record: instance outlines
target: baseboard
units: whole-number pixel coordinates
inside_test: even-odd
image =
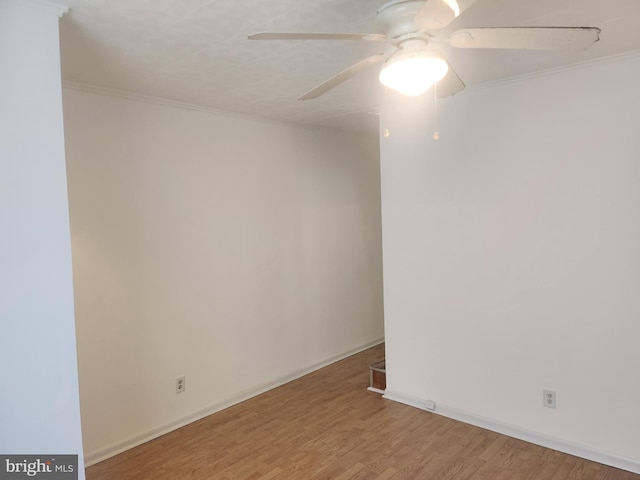
[[[384,336],[373,341],[337,355],[333,356],[273,381],[242,392],[237,395],[222,402],[217,403],[195,413],[138,435],[100,450],[86,454],[84,458],[85,466],[88,467],[175,430],[215,413],[225,409],[294,380],[336,362],[384,342]]]
[[[640,474],[640,461],[619,456],[581,445],[565,440],[498,421],[437,403],[435,410],[428,409],[425,400],[400,394],[387,389],[383,397],[384,398],[473,425],[521,440],[572,455],[631,472]]]

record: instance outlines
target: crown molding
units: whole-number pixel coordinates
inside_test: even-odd
[[[526,80],[545,77],[571,71],[575,71],[596,66],[622,62],[639,57],[640,57],[640,50],[633,50],[633,51],[616,54],[593,59],[541,70],[524,74],[516,75],[500,79],[488,81],[468,86],[467,89],[472,90],[515,83]]]
[[[65,89],[84,92],[98,95],[114,97],[132,101],[180,109],[200,112],[208,114],[279,126],[285,126],[290,128],[327,130],[333,132],[345,132],[340,129],[335,129],[328,126],[309,123],[298,123],[294,120],[280,120],[221,110],[210,107],[141,94],[115,89],[76,82],[63,81],[61,86]],[[346,133],[355,134],[366,135],[368,134],[358,131],[347,131]],[[329,117],[324,117],[320,120],[326,120],[335,117],[331,116]],[[369,113],[368,111],[352,112],[355,113]]]
[[[261,117],[221,110],[210,107],[162,98],[149,95],[135,93],[121,90],[75,82],[63,81],[61,86],[66,89],[113,97],[150,104],[200,112],[221,116],[246,120],[275,125],[294,127],[315,127],[312,125],[303,125],[285,121],[273,120]]]
[[[310,124],[301,124],[294,121],[276,120],[244,114],[225,111],[205,106],[178,101],[111,88],[91,85],[77,82],[63,81],[62,86],[68,89],[121,98],[141,102],[207,113],[222,116],[260,122],[269,124],[303,128],[329,128]],[[467,86],[465,90],[455,95],[461,95],[468,91],[473,91],[498,86],[516,83],[530,79],[540,78],[565,72],[574,71],[600,65],[622,62],[640,57],[640,49],[623,53],[551,68],[543,70],[480,83]],[[25,0],[30,3],[54,6],[54,4],[45,0]],[[353,113],[381,114],[378,112],[367,110]],[[343,115],[339,115],[323,117],[321,121]],[[6,0],[18,2],[21,0]]]

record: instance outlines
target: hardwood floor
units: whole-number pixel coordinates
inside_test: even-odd
[[[420,479],[439,480],[640,480],[640,476],[544,448],[387,400],[367,390],[369,378],[368,366],[384,357],[384,345],[379,345],[254,398],[215,414],[86,469],[87,480],[163,479],[256,480],[311,479],[344,480],[369,479],[376,480]]]

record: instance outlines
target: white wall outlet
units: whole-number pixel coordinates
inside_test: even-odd
[[[180,377],[176,378],[176,394],[181,393],[183,393],[186,389],[186,379],[185,375]]]
[[[426,403],[426,409],[431,411],[435,411],[436,407],[436,405],[435,401],[427,400]]]
[[[544,407],[556,409],[556,391],[546,390],[547,389],[543,390],[543,403]]]

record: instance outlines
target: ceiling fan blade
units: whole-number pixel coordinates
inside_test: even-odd
[[[426,0],[425,3],[416,15],[414,21],[421,27],[428,30],[437,30],[445,27],[472,5],[477,0]]]
[[[349,33],[326,33],[292,32],[260,32],[248,36],[248,39],[253,40],[354,40],[377,41],[384,41],[387,37],[383,34],[371,34]]]
[[[461,91],[465,88],[465,84],[460,78],[455,70],[448,64],[449,68],[448,72],[444,78],[437,83],[436,88],[436,94],[438,98],[442,98],[450,96],[455,94]]]
[[[509,27],[505,28],[473,28],[456,31],[449,37],[449,43],[453,46],[459,48],[491,48],[514,49],[553,50],[562,50],[581,51],[587,49],[599,40],[600,29],[593,27]]]
[[[384,54],[377,54],[364,59],[341,72],[299,97],[299,100],[308,100],[318,97],[342,83],[362,71],[377,63],[383,61],[386,55]]]

